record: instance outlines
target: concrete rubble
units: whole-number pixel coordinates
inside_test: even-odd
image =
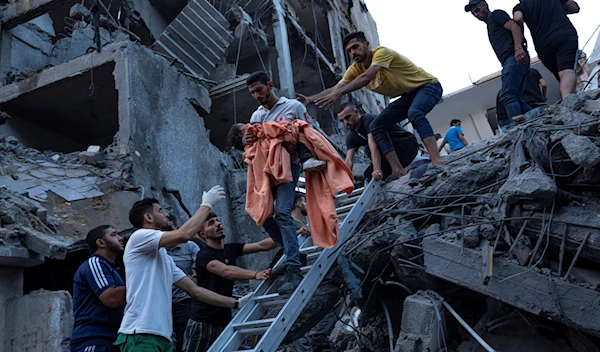
[[[570,96],[566,104],[546,107],[540,117],[511,128],[507,133],[471,145],[446,157],[448,172],[429,186],[408,187],[406,177],[385,186],[383,194],[359,226],[359,231],[345,247],[344,255],[362,269],[360,300],[353,299],[355,290],[344,283],[347,306],[342,314],[358,308],[361,312],[354,336],[337,329],[329,337],[335,345],[351,347],[332,350],[345,351],[357,345],[373,350],[418,351],[479,351],[483,349],[441,303],[446,302],[486,341],[497,351],[576,351],[599,350],[600,328],[596,313],[600,308],[598,232],[600,228],[599,170],[597,159],[600,143],[600,122],[597,113],[586,113],[579,109],[588,101],[600,98],[599,90]],[[391,327],[382,326],[378,335],[369,334],[371,324],[378,319],[386,320],[385,310],[376,301],[388,302],[386,296],[403,305],[388,303]],[[430,297],[438,302],[440,317],[436,317]],[[393,333],[390,345],[388,330]],[[490,252],[494,259],[487,260]]]
[[[182,222],[187,218],[182,204],[192,211],[200,206],[202,192],[216,184],[227,185],[229,200],[215,209],[233,242],[254,242],[267,236],[245,212],[246,172],[238,154],[224,151],[227,131],[234,122],[246,122],[257,104],[245,90],[246,75],[260,69],[270,72],[281,96],[293,97],[297,86],[307,95],[337,83],[348,65],[341,34],[356,30],[366,31],[373,48],[379,44],[376,26],[363,0],[247,2],[244,7],[220,1],[100,1],[109,8],[98,15],[82,4],[59,0],[8,1],[0,3],[1,41],[0,72],[0,351],[66,351],[72,326],[71,288],[74,271],[88,256],[84,239],[90,228],[111,223],[123,236],[132,231],[126,211],[140,197],[155,197]],[[343,306],[330,337],[330,351],[481,351],[467,325],[498,351],[600,351],[600,323],[596,316],[600,306],[600,119],[593,107],[600,101],[600,91],[588,91],[565,98],[562,104],[541,108],[539,116],[485,141],[475,143],[446,157],[447,173],[428,186],[408,187],[408,176],[387,185],[342,251],[342,256],[319,287],[285,339],[282,350],[293,351],[292,343],[310,331],[337,303]],[[327,110],[308,108],[316,126],[338,145],[345,141]],[[382,95],[357,91],[352,98],[370,113],[379,113],[387,101]],[[243,258],[239,266],[262,271],[274,252]],[[353,171],[362,176],[367,157],[360,151]],[[253,285],[241,282],[235,293],[252,292]],[[460,324],[447,307],[451,306],[464,321]],[[168,190],[175,190],[182,196],[181,205]]]

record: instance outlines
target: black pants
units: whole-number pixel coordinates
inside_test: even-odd
[[[418,144],[416,139],[413,135],[399,140],[394,140],[393,143],[394,149],[402,166],[406,167],[413,161],[416,156],[418,152]],[[392,173],[391,165],[388,162],[384,155],[381,155],[381,166],[384,179],[391,175]],[[372,178],[371,175],[373,171],[373,163],[365,170],[364,176],[366,180],[370,180]]]
[[[189,311],[191,303],[191,298],[183,301],[175,303],[172,306],[173,323],[174,347],[174,352],[183,352],[182,348],[185,330],[189,319]]]

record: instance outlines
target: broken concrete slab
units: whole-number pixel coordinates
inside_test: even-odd
[[[22,268],[26,268],[36,266],[42,264],[44,261],[44,257],[40,254],[34,252],[24,247],[16,247],[12,246],[0,245],[0,266],[17,267]]]
[[[562,138],[561,143],[567,153],[573,162],[578,165],[587,168],[592,168],[600,163],[600,149],[587,137],[572,133]]]
[[[524,199],[533,199],[545,202],[552,199],[556,194],[558,189],[555,183],[539,166],[535,165],[526,169],[519,175],[509,178],[500,189],[498,192],[510,205]]]
[[[67,351],[69,347],[69,340],[73,327],[72,298],[68,291],[52,291],[38,290],[24,296],[8,300],[5,305],[7,311],[5,316],[17,318],[6,325],[4,352],[37,351]]]
[[[73,241],[62,236],[43,233],[32,228],[24,228],[27,234],[23,240],[23,242],[27,247],[35,252],[51,259],[58,259],[60,260],[65,259],[67,251],[70,245],[73,244]]]
[[[441,302],[438,301],[437,295],[432,292],[424,291],[407,297],[404,303],[404,308],[402,313],[401,330],[394,352],[406,352],[435,351],[439,349],[440,344],[444,344],[440,339],[440,329],[445,329],[444,323],[445,319],[444,312]],[[434,301],[437,306],[442,320],[442,326],[440,326],[434,305]]]
[[[480,251],[470,249],[436,238],[425,238],[423,242],[424,262],[426,272],[431,275],[481,293],[516,307],[540,316],[580,329],[596,336],[600,336],[600,322],[595,315],[600,307],[600,296],[593,290],[549,277],[524,268],[505,259],[495,258],[494,263],[493,274],[487,285],[483,285],[482,270],[482,259]]]

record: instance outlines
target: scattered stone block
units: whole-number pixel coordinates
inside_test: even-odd
[[[468,248],[474,248],[478,247],[479,243],[479,227],[477,226],[471,226],[473,227],[468,227],[462,230],[463,242],[464,246]]]
[[[93,165],[95,166],[99,166],[104,164],[104,159],[102,153],[98,152],[95,152],[85,151],[80,153],[79,152],[78,157],[79,161],[85,164]]]
[[[96,153],[100,152],[101,148],[100,146],[96,145],[92,145],[87,148],[87,152]]]
[[[562,138],[561,143],[567,153],[573,162],[578,165],[587,168],[594,167],[600,163],[600,149],[587,137],[572,133]]]
[[[444,329],[444,312],[442,304],[437,300],[435,292],[425,291],[413,295],[406,298],[402,315],[401,331],[394,352],[409,352],[436,351],[439,349],[438,340],[441,336],[439,329]],[[440,328],[433,302],[426,296],[431,296],[436,303],[442,320],[442,325]]]
[[[13,145],[17,145],[19,144],[19,140],[14,136],[11,135],[11,136],[6,137],[5,142],[10,144]]]
[[[5,303],[6,317],[11,317],[10,323],[6,324],[4,351],[9,352],[36,351],[69,351],[69,340],[73,328],[72,307],[72,299],[68,291],[51,291],[39,290],[18,298],[12,298]]]
[[[68,247],[71,243],[64,238],[59,236],[54,236],[44,233],[43,233],[31,228],[23,228],[28,233],[23,240],[23,243],[31,250],[52,259],[57,259],[61,260],[65,259]]]
[[[502,196],[510,203],[515,203],[523,199],[529,199],[548,200],[553,198],[556,194],[558,189],[554,181],[538,166],[532,166],[523,171],[523,173],[510,178],[503,185],[498,192]]]

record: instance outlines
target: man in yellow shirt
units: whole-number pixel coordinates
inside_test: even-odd
[[[380,46],[371,51],[369,45],[363,32],[353,32],[344,37],[343,43],[348,53],[355,62],[346,71],[341,81],[334,86],[312,96],[297,94],[297,99],[306,105],[315,103],[322,108],[328,108],[337,102],[341,96],[348,94],[363,87],[391,98],[401,97],[389,105],[371,124],[368,138],[374,140],[392,168],[392,180],[406,174],[398,158],[387,130],[392,126],[405,119],[410,121],[419,134],[429,153],[432,163],[422,180],[433,178],[446,167],[440,157],[433,130],[426,116],[441,99],[443,90],[437,78],[417,66],[404,56],[386,47]],[[373,179],[380,180],[383,176],[381,170],[373,170]]]

